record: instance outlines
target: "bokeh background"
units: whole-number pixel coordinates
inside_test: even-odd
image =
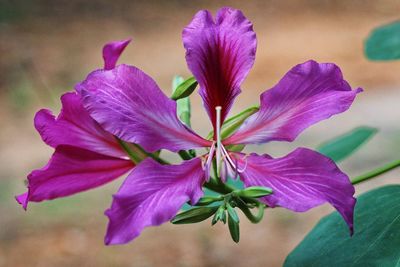
[[[102,241],[108,219],[102,213],[110,205],[112,193],[116,191],[122,179],[96,190],[59,200],[31,205],[26,213],[14,201],[13,196],[24,191],[24,181],[29,171],[46,163],[52,151],[42,143],[33,126],[32,120],[35,112],[42,107],[48,107],[58,113],[60,93],[70,90],[92,70],[102,66],[101,49],[105,42],[132,37],[133,41],[123,55],[120,62],[136,65],[152,76],[166,93],[170,93],[171,79],[174,74],[189,76],[184,57],[184,51],[181,41],[181,31],[198,9],[209,9],[215,12],[220,6],[231,6],[241,9],[253,23],[258,39],[257,58],[253,69],[242,87],[243,91],[233,109],[233,113],[258,102],[258,94],[275,84],[282,75],[294,65],[310,59],[338,64],[353,87],[363,87],[365,91],[348,112],[312,127],[293,143],[271,143],[254,149],[261,153],[269,153],[275,156],[283,155],[298,146],[314,147],[326,140],[360,125],[376,126],[380,131],[369,143],[340,165],[351,177],[399,157],[400,146],[400,62],[370,62],[363,56],[363,42],[373,27],[399,19],[400,2],[396,0],[332,1],[323,0],[299,1],[137,1],[109,0],[95,1],[71,0],[12,1],[0,0],[0,266],[131,266],[140,267],[165,266],[281,266],[286,256],[322,216],[333,210],[327,204],[306,213],[296,214],[280,209],[268,210],[262,223],[254,226],[243,218],[241,225],[241,241],[238,245],[231,241],[228,230],[222,225],[211,227],[209,221],[196,225],[176,226],[169,224],[145,230],[137,240],[125,246],[105,247]],[[193,126],[205,135],[210,127],[199,98],[196,93],[193,98]],[[357,194],[379,185],[399,182],[399,172],[393,171],[367,184],[357,185]]]

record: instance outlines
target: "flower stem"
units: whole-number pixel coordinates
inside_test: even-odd
[[[352,179],[352,184],[354,185],[368,180],[387,172],[398,167],[400,167],[400,160],[396,160],[374,170],[370,171],[366,173],[356,177]]]
[[[136,164],[140,163],[143,160],[139,156],[135,154],[125,142],[118,138],[116,138],[116,139],[119,144],[124,150],[128,155],[131,160],[132,161]]]
[[[150,153],[143,149],[140,145],[136,144],[133,144],[136,148],[147,156],[150,157],[161,164],[166,165],[164,164],[169,164],[169,162],[168,162],[156,155],[152,153]]]
[[[257,215],[252,214],[252,213],[248,207],[243,203],[239,202],[238,205],[238,206],[249,220],[253,223],[259,223],[262,219],[264,215],[264,211],[265,207],[262,203],[259,202],[257,208],[258,206],[258,211]]]

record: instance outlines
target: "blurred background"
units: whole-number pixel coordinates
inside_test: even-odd
[[[112,193],[116,191],[123,179],[90,192],[54,201],[31,205],[26,213],[14,200],[14,195],[25,192],[24,181],[29,172],[44,165],[53,151],[41,141],[33,126],[33,117],[38,108],[47,107],[58,113],[60,93],[70,90],[92,70],[103,66],[101,50],[104,43],[129,37],[134,39],[119,61],[138,66],[155,79],[165,93],[169,94],[173,75],[178,74],[188,77],[181,37],[181,31],[198,9],[208,9],[214,12],[221,6],[230,6],[241,9],[253,23],[258,39],[258,49],[255,65],[242,87],[242,92],[233,109],[233,113],[258,102],[258,95],[275,84],[292,66],[310,59],[338,64],[352,86],[366,89],[348,112],[310,128],[293,143],[272,143],[256,148],[257,152],[281,156],[299,146],[314,148],[324,141],[361,125],[376,126],[380,130],[375,138],[339,166],[352,177],[399,157],[400,145],[400,62],[370,62],[363,56],[363,43],[372,28],[399,19],[400,2],[396,0],[321,1],[317,0],[283,1],[125,1],[121,0],[107,1],[60,0],[14,1],[0,0],[0,266],[131,266],[140,267],[165,266],[281,266],[286,256],[315,224],[320,218],[334,209],[326,205],[305,213],[296,214],[282,209],[268,210],[262,223],[254,226],[243,218],[241,225],[241,240],[239,244],[232,243],[226,226],[218,225],[211,227],[209,221],[194,225],[177,226],[166,224],[160,227],[146,229],[138,239],[125,246],[104,247],[103,241],[107,220],[103,212],[110,205]],[[210,126],[198,96],[193,94],[193,127],[203,134],[208,133]],[[399,182],[399,172],[394,171],[365,184],[357,186],[357,194],[379,185]]]

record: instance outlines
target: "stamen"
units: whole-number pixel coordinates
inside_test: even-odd
[[[216,112],[216,128],[217,146],[216,156],[217,170],[217,175],[219,178],[220,174],[221,154],[221,145],[222,147],[221,140],[221,132],[220,134],[221,128],[221,106],[217,106],[216,108],[215,106]]]
[[[238,169],[237,171],[238,173],[242,173],[246,170],[248,163],[247,156],[249,155],[245,155],[242,160],[245,160],[245,165],[242,169]]]
[[[210,172],[211,166],[212,161],[215,150],[215,143],[214,141],[210,149],[209,153],[206,157],[206,162],[204,166],[203,167],[204,172],[205,170],[206,180],[207,181],[209,181],[210,176]]]
[[[224,146],[221,147],[225,160],[226,158],[233,169],[237,168],[236,167],[236,164],[235,164],[227,151]]]

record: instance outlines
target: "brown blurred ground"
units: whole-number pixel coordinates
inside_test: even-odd
[[[166,225],[145,230],[140,238],[127,246],[105,247],[102,242],[107,221],[103,214],[120,182],[77,196],[32,206],[26,214],[13,200],[14,195],[24,191],[23,181],[29,171],[44,165],[52,151],[41,142],[32,125],[33,112],[42,107],[59,108],[58,98],[61,92],[69,90],[90,71],[102,65],[101,48],[106,41],[133,37],[133,42],[121,58],[121,62],[134,64],[152,76],[168,94],[171,77],[176,74],[190,75],[186,67],[180,36],[181,31],[197,10],[206,8],[215,11],[221,6],[229,5],[241,9],[253,23],[258,37],[258,47],[256,63],[243,87],[243,91],[234,108],[233,113],[258,101],[258,94],[271,86],[292,66],[309,59],[337,63],[342,69],[346,78],[351,84],[366,89],[349,112],[310,128],[295,143],[273,143],[255,149],[260,152],[282,155],[297,146],[315,147],[322,141],[360,125],[368,125],[380,128],[379,135],[340,167],[352,176],[399,157],[400,139],[400,62],[368,62],[363,55],[363,41],[372,28],[399,18],[400,4],[397,0],[376,1],[211,1],[99,1],[0,1],[0,240],[0,266],[171,266],[280,266],[287,255],[321,216],[331,211],[330,207],[324,206],[304,214],[294,214],[284,210],[267,211],[264,222],[254,226],[243,219],[241,224],[242,236],[240,244],[233,244],[224,226],[211,227],[208,222],[197,225],[180,226]],[[193,123],[196,129],[205,134],[209,125],[198,97],[193,96],[194,108]],[[378,185],[399,182],[399,172],[392,172],[371,183],[357,187],[358,193]]]

